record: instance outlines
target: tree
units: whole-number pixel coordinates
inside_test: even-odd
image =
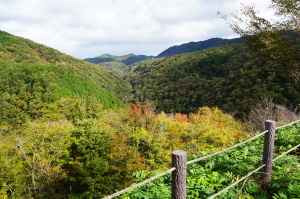
[[[271,5],[267,8],[273,10],[274,17],[270,20],[259,16],[259,11],[255,10],[255,5],[251,5],[241,4],[241,15],[237,14],[231,14],[232,18],[230,18],[226,15],[221,16],[229,25],[234,32],[238,34],[246,40],[246,43],[255,56],[266,62],[271,62],[274,64],[275,70],[279,73],[287,72],[295,78],[300,83],[299,50],[300,16],[300,1],[296,0],[272,0]]]
[[[141,158],[138,152],[131,150],[129,146],[126,144],[127,140],[126,136],[111,129],[106,129],[101,121],[93,118],[84,118],[80,120],[75,121],[75,128],[72,132],[70,143],[68,161],[63,167],[68,175],[68,181],[65,183],[69,185],[70,194],[69,195],[70,198],[100,198],[113,193],[116,189],[119,190],[129,186],[133,181],[132,173],[148,168],[144,165],[145,160]]]

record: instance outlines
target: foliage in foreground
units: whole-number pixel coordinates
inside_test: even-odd
[[[219,109],[204,107],[197,112],[188,116],[180,114],[174,115],[156,114],[153,107],[149,104],[134,104],[127,108],[116,110],[103,109],[102,105],[96,100],[89,103],[82,99],[62,99],[36,119],[28,120],[20,126],[0,125],[0,198],[86,198],[103,197],[128,186],[133,183],[135,178],[132,173],[144,170],[163,170],[169,167],[171,162],[170,154],[174,150],[183,149],[192,154],[198,154],[203,151],[217,150],[228,146],[247,135],[243,128],[242,124],[236,121],[229,115],[222,113]]]
[[[299,34],[300,26],[299,22],[300,8],[300,3],[296,0],[271,0],[271,4],[268,8],[272,11],[273,16],[269,19],[259,16],[259,11],[256,10],[254,5],[250,5],[242,4],[240,11],[240,15],[236,13],[232,14],[232,18],[230,19],[226,16],[222,16],[228,23],[234,32],[238,34],[245,39],[248,46],[251,50],[254,56],[260,57],[260,60],[266,62],[273,63],[274,70],[287,76],[289,75],[299,82],[300,81],[299,64],[299,47],[294,45],[299,43]]]
[[[205,199],[223,189],[244,176],[261,165],[263,145],[263,138],[261,137],[240,147],[213,157],[209,159],[188,165],[187,182],[187,198],[201,198]],[[261,174],[259,171],[242,182],[217,197],[217,198],[236,199],[271,199],[300,198],[300,176],[299,149],[279,159],[273,163],[272,178],[271,184],[272,188],[271,192],[264,192],[261,188],[262,182],[260,178]],[[121,199],[133,198],[144,199],[149,198],[161,199],[170,198],[171,192],[171,174],[169,174],[138,188],[117,197]],[[299,123],[289,127],[277,131],[275,141],[275,153],[274,158],[298,144],[300,140],[298,135],[299,133],[300,125]],[[157,174],[158,172],[141,171],[133,174],[137,177],[136,182],[139,182]],[[194,159],[198,157],[193,155],[189,159]]]

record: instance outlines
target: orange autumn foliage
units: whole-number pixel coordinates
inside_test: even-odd
[[[189,119],[187,114],[176,113],[174,116],[174,119],[179,122],[182,123],[190,122],[189,121]]]

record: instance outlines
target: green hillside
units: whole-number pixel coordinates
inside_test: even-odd
[[[275,99],[278,103],[283,104],[290,102],[295,105],[300,103],[300,91],[298,83],[284,71],[276,70],[265,63],[260,62],[255,58],[250,59],[247,55],[248,49],[244,44],[233,44],[204,50],[191,53],[187,53],[145,62],[139,65],[128,78],[133,86],[136,101],[141,101],[150,100],[154,102],[158,111],[187,113],[196,111],[199,107],[208,106],[213,107],[217,106],[226,112],[241,118],[248,114],[251,106],[257,103],[263,96]]]
[[[130,66],[127,65],[121,62],[113,61],[109,62],[102,62],[98,64],[106,70],[113,73],[118,76],[121,77],[125,76],[123,75],[129,72],[130,70]]]
[[[63,54],[58,51],[40,44],[1,31],[0,34],[0,94],[0,122],[8,122],[19,123],[26,120],[26,118],[35,118],[42,115],[42,111],[47,109],[47,105],[63,98],[84,98],[90,100],[94,99],[100,102],[104,108],[110,108],[124,106],[120,99],[126,100],[131,87],[128,83],[97,65]]]
[[[105,62],[120,62],[126,65],[131,65],[137,62],[145,60],[151,58],[153,58],[153,56],[139,55],[130,54],[122,56],[116,56],[107,54],[103,54],[103,55],[94,58],[90,58],[84,59],[87,61],[92,63],[99,64]]]
[[[121,56],[115,56],[107,54],[103,54],[103,55],[93,58],[89,58],[85,59],[86,61],[97,64],[101,65],[103,68],[121,77],[125,76],[123,75],[129,72],[131,67],[129,66],[131,65],[154,57],[152,56],[140,55],[136,55],[132,54]]]

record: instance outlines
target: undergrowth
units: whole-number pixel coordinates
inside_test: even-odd
[[[262,165],[263,136],[258,138],[239,147],[211,158],[188,165],[187,174],[187,198],[207,198],[220,191]],[[273,162],[271,187],[271,192],[266,192],[261,189],[262,182],[261,179],[261,171],[255,173],[244,180],[237,185],[218,196],[215,198],[238,199],[295,199],[300,198],[300,176],[299,149],[297,149]],[[135,198],[140,199],[162,199],[171,197],[171,173],[164,176],[133,190],[126,193],[117,198],[121,199]],[[281,129],[277,130],[275,140],[274,159],[299,143],[300,139],[298,135],[300,131],[300,123]],[[140,182],[148,178],[156,175],[161,172],[141,171],[133,174],[136,178],[136,182]],[[204,153],[198,156],[192,156],[188,159],[191,160],[208,154]]]

